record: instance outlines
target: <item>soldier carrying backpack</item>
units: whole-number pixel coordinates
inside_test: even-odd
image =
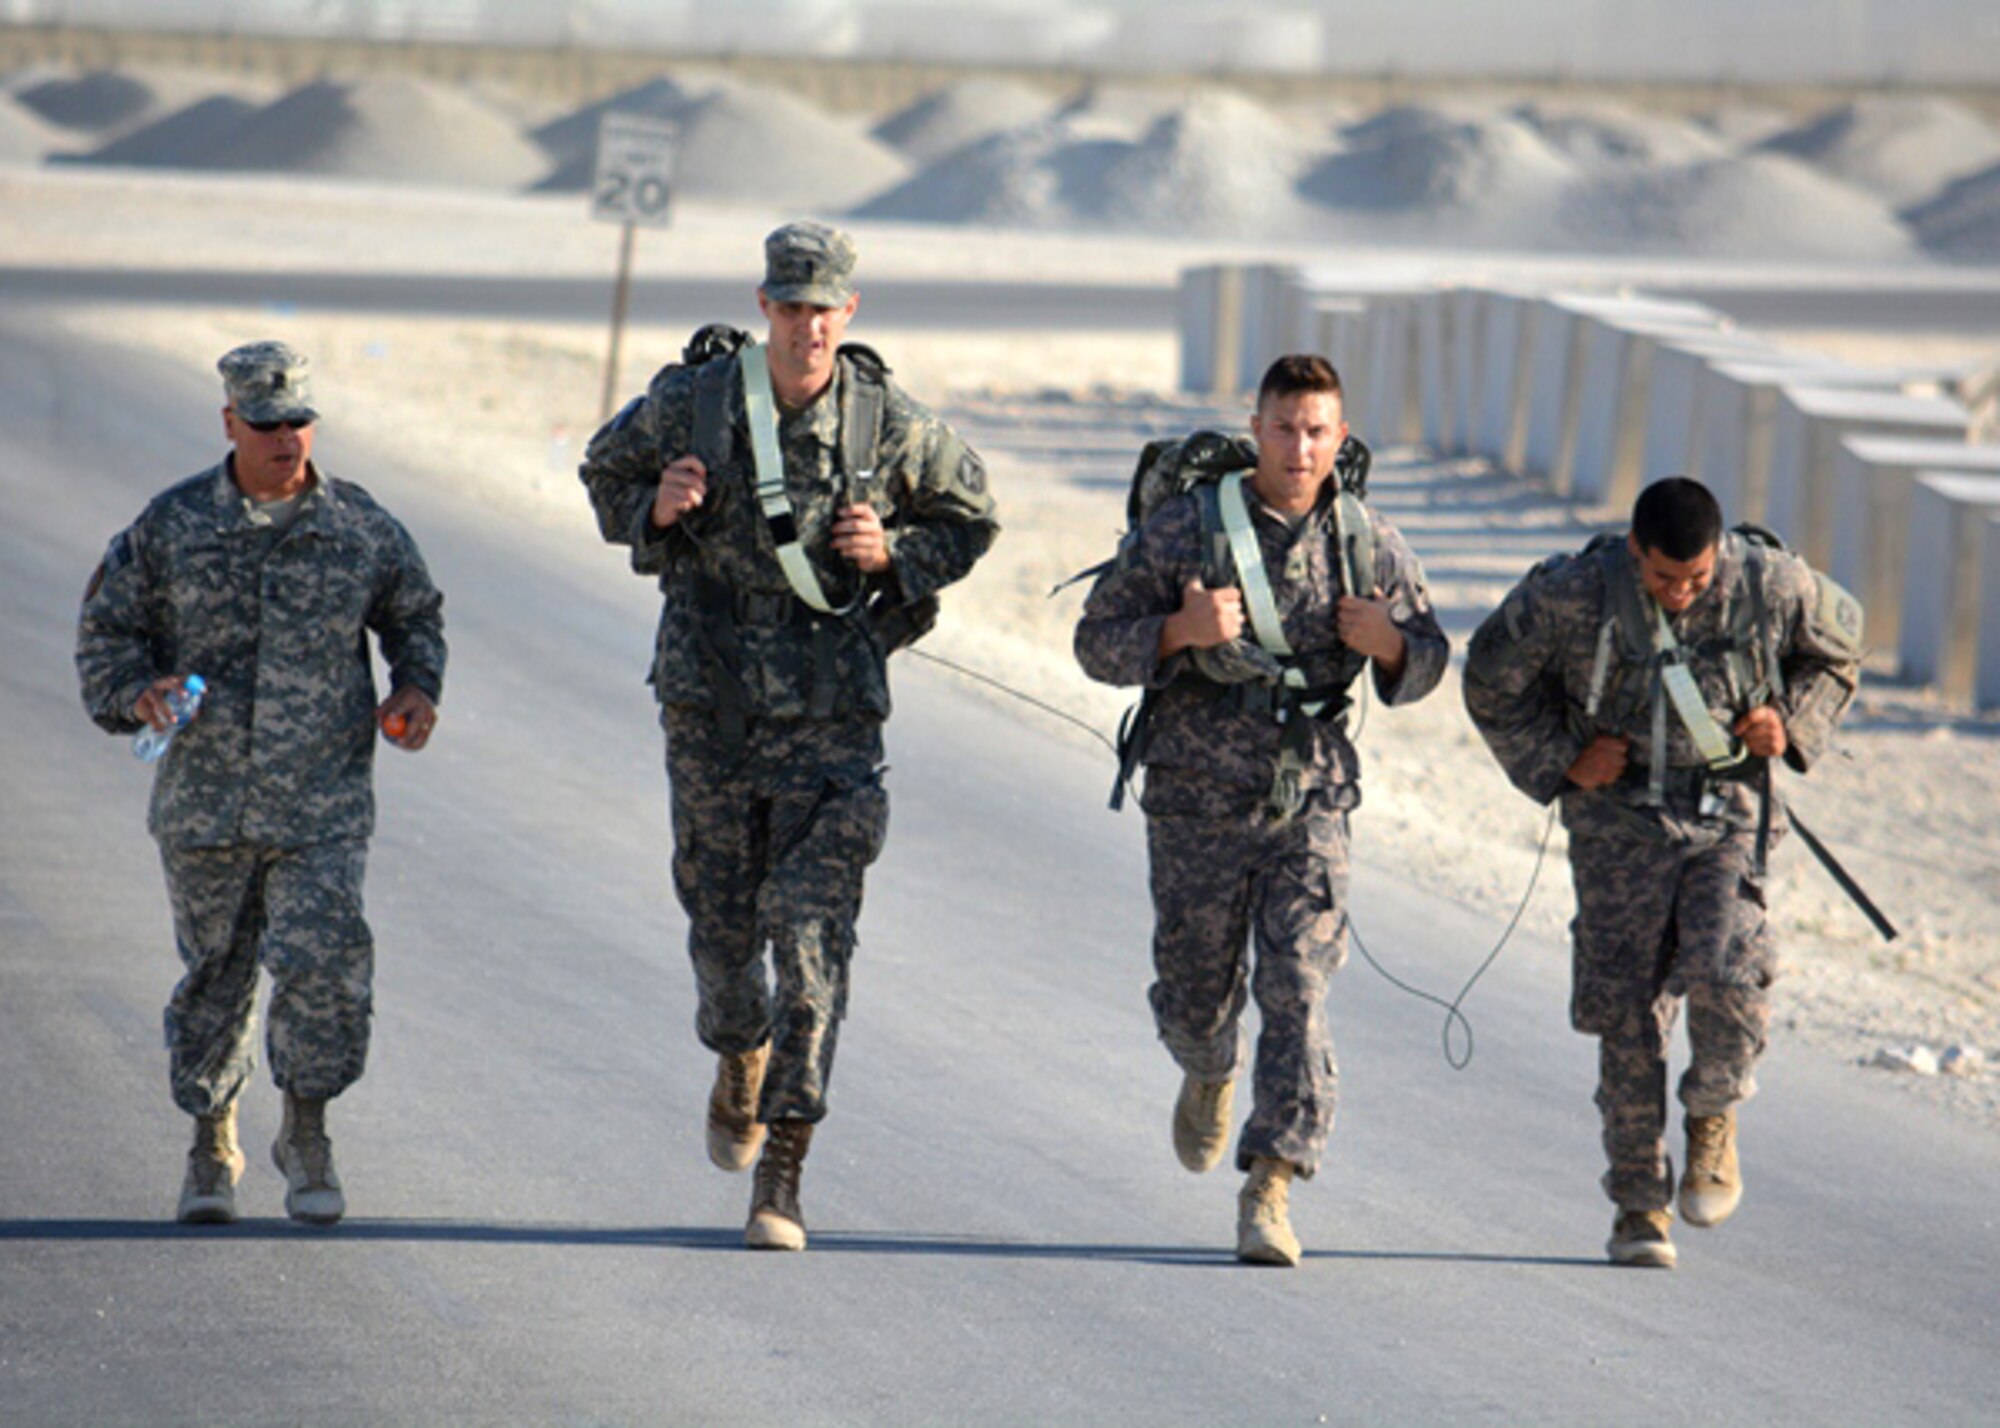
[[[1075,634],[1076,657],[1092,679],[1145,690],[1139,715],[1128,723],[1125,761],[1142,766],[1155,915],[1153,1008],[1159,1032],[1185,1076],[1172,1116],[1174,1148],[1187,1169],[1206,1172],[1223,1158],[1242,1047],[1241,1012],[1252,988],[1263,1019],[1254,1068],[1254,1106],[1238,1142],[1237,1167],[1249,1176],[1239,1197],[1237,1257],[1251,1263],[1295,1265],[1301,1252],[1288,1215],[1289,1182],[1314,1174],[1332,1126],[1337,1074],[1324,1003],[1330,977],[1345,958],[1349,811],[1360,803],[1358,757],[1344,726],[1351,686],[1369,666],[1383,702],[1403,705],[1427,694],[1443,675],[1449,648],[1432,612],[1420,565],[1399,533],[1365,502],[1366,448],[1348,439],[1339,377],[1323,357],[1298,355],[1275,361],[1261,383],[1250,443],[1206,433],[1142,457],[1129,510],[1137,525],[1096,580]]]
[[[1803,773],[1821,759],[1856,688],[1862,652],[1862,612],[1854,599],[1760,530],[1726,531],[1715,497],[1696,481],[1670,476],[1640,493],[1628,533],[1543,562],[1517,586],[1472,637],[1463,678],[1468,713],[1512,782],[1541,804],[1560,798],[1576,892],[1571,1013],[1574,1029],[1601,1038],[1598,1096],[1609,1166],[1603,1185],[1618,1208],[1606,1254],[1616,1264],[1672,1268],[1678,1257],[1669,1232],[1676,1189],[1667,1145],[1666,1059],[1681,1000],[1687,1003],[1690,1067],[1680,1082],[1688,1157],[1677,1195],[1683,1218],[1698,1227],[1720,1224],[1742,1195],[1734,1108],[1755,1091],[1754,1067],[1766,1046],[1777,951],[1765,912],[1764,851],[1775,835],[1769,765],[1780,758]]]
[[[939,590],[966,575],[997,533],[982,464],[951,428],[905,394],[871,350],[840,342],[857,305],[852,238],[818,223],[791,223],[769,235],[759,304],[770,325],[766,344],[711,327],[591,441],[580,473],[605,540],[630,547],[634,570],[658,578],[663,600],[650,679],[661,705],[672,799],[675,887],[689,920],[689,949],[699,993],[697,1033],[719,1062],[707,1116],[708,1155],[721,1169],[745,1170],[761,1149],[745,1240],[754,1248],[803,1249],[807,1235],[797,1196],[803,1159],[826,1108],[826,1087],[845,1001],[864,876],[887,832],[881,728],[890,711],[886,658],[924,628]]]

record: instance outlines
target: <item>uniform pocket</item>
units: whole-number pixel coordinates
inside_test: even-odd
[[[1576,1031],[1591,1035],[1609,1035],[1622,1025],[1630,1008],[1653,1000],[1650,970],[1624,941],[1572,923],[1572,971],[1571,1024]]]
[[[1766,892],[1759,880],[1746,876],[1738,881],[1737,894],[1729,906],[1730,925],[1720,947],[1713,973],[1714,982],[1719,986],[1766,989],[1776,980],[1778,965],[1776,942],[1768,925]]]

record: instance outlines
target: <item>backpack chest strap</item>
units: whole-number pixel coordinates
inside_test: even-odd
[[[1729,769],[1743,760],[1746,751],[1715,720],[1685,659],[1664,611],[1655,606],[1658,649],[1660,657],[1659,680],[1666,700],[1671,702],[1678,719],[1711,770]]]
[[[842,615],[852,610],[859,599],[837,607],[827,596],[803,546],[793,508],[785,489],[784,468],[778,437],[776,405],[770,381],[766,351],[762,345],[749,344],[740,353],[746,413],[755,468],[755,493],[786,580],[801,601],[821,614]]]

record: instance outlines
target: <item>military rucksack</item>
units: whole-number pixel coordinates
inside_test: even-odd
[[[1330,682],[1309,687],[1284,636],[1242,489],[1259,456],[1251,438],[1201,429],[1185,438],[1148,441],[1136,462],[1127,495],[1127,525],[1117,555],[1064,583],[1104,574],[1135,543],[1144,524],[1173,496],[1191,494],[1199,515],[1202,583],[1212,590],[1238,584],[1243,590],[1248,637],[1216,649],[1190,652],[1188,677],[1219,686],[1218,696],[1261,709],[1289,727],[1286,748],[1274,787],[1274,807],[1286,817],[1296,806],[1301,749],[1308,719],[1341,719],[1347,706],[1347,690],[1365,667],[1366,659],[1347,650]],[[1373,454],[1356,436],[1347,436],[1335,457],[1333,522],[1339,547],[1338,568],[1344,593],[1368,596],[1375,588],[1376,543],[1364,500]],[[1125,788],[1142,760],[1159,691],[1148,690],[1121,721],[1117,743],[1119,769],[1110,800],[1113,810],[1122,807]]]
[[[1183,438],[1158,438],[1144,444],[1128,484],[1125,527],[1120,540],[1121,553],[1135,540],[1141,527],[1170,498],[1193,490],[1201,504],[1205,584],[1214,588],[1234,582],[1219,510],[1212,497],[1222,477],[1252,470],[1259,459],[1255,442],[1250,437],[1200,429]],[[1365,499],[1373,452],[1356,437],[1348,435],[1336,456],[1335,473],[1341,496],[1353,500],[1342,523],[1356,543],[1342,554],[1349,580],[1365,571],[1363,589],[1373,586],[1373,531],[1358,503]],[[1079,572],[1058,585],[1051,594],[1110,570],[1117,560],[1115,556]]]

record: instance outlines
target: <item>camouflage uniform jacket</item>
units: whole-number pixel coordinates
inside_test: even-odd
[[[226,462],[168,488],[112,541],[83,601],[76,652],[85,708],[110,733],[137,731],[133,705],[151,682],[166,675],[200,673],[209,684],[199,716],[176,737],[157,773],[147,826],[160,842],[188,848],[250,843],[288,847],[370,835],[373,823],[374,684],[365,632],[375,630],[395,688],[410,685],[439,700],[446,658],[440,596],[409,533],[359,486],[315,473],[295,521],[281,534],[254,522]]]
[[[634,570],[658,577],[664,600],[650,679],[662,704],[714,708],[719,702],[714,600],[702,592],[724,591],[727,654],[750,712],[772,719],[862,713],[886,718],[889,702],[884,652],[863,618],[817,618],[792,595],[755,493],[755,471],[738,361],[730,355],[696,367],[672,366],[657,375],[646,392],[593,437],[579,473],[606,541],[629,546]],[[998,531],[981,461],[948,426],[884,376],[885,401],[867,498],[884,522],[891,561],[889,572],[868,578],[868,589],[914,602],[965,576]],[[837,508],[849,503],[852,473],[842,471],[841,434],[856,383],[872,379],[843,351],[828,390],[802,411],[780,408],[779,435],[787,492],[805,549],[830,600],[843,605],[856,589],[857,570],[829,546]],[[665,531],[651,524],[651,510],[664,464],[689,452],[702,458],[708,474],[704,501]],[[730,433],[723,453],[697,450],[696,382],[725,380]],[[832,696],[831,707],[816,707],[815,690]]]
[[[1596,727],[1585,716],[1601,632],[1608,612],[1607,579],[1639,580],[1637,565],[1622,542],[1608,561],[1592,551],[1549,559],[1532,571],[1483,622],[1471,641],[1464,673],[1464,696],[1469,715],[1515,786],[1539,802],[1582,791],[1567,783],[1567,771],[1596,733],[1615,734],[1631,740],[1626,790],[1642,786],[1653,743],[1653,672],[1614,655]],[[1775,703],[1788,731],[1787,762],[1803,772],[1823,754],[1859,680],[1858,606],[1843,616],[1829,602],[1847,598],[1788,550],[1763,552],[1764,664],[1775,653],[1784,689]],[[1733,688],[1724,650],[1734,601],[1747,599],[1748,562],[1742,537],[1731,531],[1722,540],[1711,585],[1685,610],[1669,619],[1671,627],[1715,721],[1727,732],[1750,705],[1752,692]],[[1698,770],[1704,759],[1669,703],[1665,719],[1668,768]],[[1746,784],[1730,784],[1727,821],[1746,824],[1754,820],[1754,798]],[[1566,822],[1579,811],[1565,798]]]
[[[1165,501],[1092,588],[1074,636],[1074,652],[1086,674],[1104,683],[1160,690],[1145,754],[1148,812],[1162,811],[1164,797],[1195,804],[1175,811],[1232,813],[1257,802],[1270,787],[1284,729],[1266,712],[1245,709],[1217,697],[1220,687],[1197,671],[1191,650],[1160,659],[1158,649],[1164,621],[1180,608],[1183,588],[1203,571],[1201,523],[1196,497],[1188,492]],[[1341,590],[1330,500],[1322,500],[1296,531],[1253,499],[1249,507],[1286,640],[1300,659],[1308,684],[1322,684],[1347,652],[1337,633],[1336,608]],[[1435,688],[1448,662],[1448,643],[1432,611],[1420,563],[1400,534],[1372,508],[1365,508],[1375,533],[1375,584],[1389,602],[1391,618],[1406,640],[1405,666],[1393,681],[1371,664],[1378,696],[1388,705],[1412,703]],[[1337,807],[1358,804],[1359,759],[1342,720],[1315,720],[1300,786],[1331,789]],[[1227,667],[1236,641],[1203,661],[1211,670]]]

